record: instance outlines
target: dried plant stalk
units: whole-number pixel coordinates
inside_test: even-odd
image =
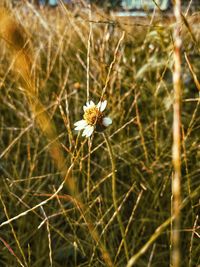
[[[8,47],[15,64],[14,63],[13,70],[17,73],[19,73],[23,83],[27,97],[30,103],[31,109],[35,117],[37,123],[51,145],[49,149],[50,154],[56,165],[58,170],[63,174],[64,178],[62,182],[56,191],[50,197],[29,209],[5,221],[0,224],[0,228],[24,216],[38,208],[45,205],[52,199],[63,189],[64,185],[68,185],[70,191],[75,195],[79,196],[79,193],[74,182],[74,180],[69,178],[74,165],[75,161],[69,166],[66,167],[65,156],[62,150],[62,147],[59,141],[57,141],[57,135],[56,128],[49,115],[46,109],[37,97],[35,85],[32,76],[33,55],[31,49],[29,41],[23,36],[23,32],[21,28],[12,17],[8,10],[4,8],[0,8],[0,39],[4,39],[8,45]],[[110,256],[103,244],[100,240],[99,235],[90,219],[85,218],[90,232],[91,236],[99,246],[102,256],[107,266],[113,266]],[[80,201],[83,211],[85,211],[85,207]]]
[[[174,68],[173,75],[174,93],[173,116],[173,139],[172,156],[173,162],[174,172],[172,180],[172,197],[173,195],[172,202],[173,200],[172,207],[172,213],[175,218],[172,227],[172,234],[171,238],[172,246],[172,257],[171,259],[173,267],[179,267],[180,265],[180,214],[181,192],[180,184],[181,176],[181,41],[180,31],[181,29],[181,0],[174,0],[174,14],[176,22],[174,28]]]
[[[122,237],[124,248],[125,253],[127,261],[128,261],[129,258],[128,247],[126,240],[125,231],[123,223],[121,217],[119,213],[118,202],[117,204],[116,186],[116,167],[115,160],[111,144],[109,138],[106,133],[103,133],[104,138],[106,143],[109,155],[111,161],[112,169],[112,193],[113,205],[115,209],[115,211],[120,229],[120,230]]]

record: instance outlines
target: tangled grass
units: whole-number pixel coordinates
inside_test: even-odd
[[[0,266],[38,266],[127,266],[132,256],[136,258],[136,266],[169,266],[172,250],[171,244],[173,215],[171,206],[173,201],[171,187],[173,175],[172,153],[173,87],[173,19],[160,17],[120,20],[104,14],[97,9],[89,14],[83,8],[70,11],[62,5],[52,10],[38,10],[28,3],[17,6],[10,14],[3,9],[0,14],[1,40],[0,69],[1,101],[0,110],[0,170],[1,180],[0,199],[1,203]],[[180,234],[181,266],[199,266],[199,194],[200,159],[199,128],[200,123],[199,108],[200,46],[199,13],[184,16],[181,27],[182,47],[182,83],[181,138],[181,221]],[[75,132],[73,124],[82,117],[82,107],[88,98],[98,102],[102,97],[108,100],[108,112],[113,121],[113,125],[106,130],[106,135],[97,133],[88,141]]]

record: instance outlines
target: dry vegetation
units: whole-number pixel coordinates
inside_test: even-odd
[[[150,17],[139,21],[134,20],[118,21],[96,10],[90,16],[84,9],[69,11],[61,5],[58,9],[48,10],[38,10],[29,4],[24,4],[11,11],[11,16],[2,9],[0,13],[1,52],[0,57],[0,174],[1,178],[0,197],[1,210],[0,257],[0,267],[23,266],[29,267],[52,266],[56,267],[85,266],[126,266],[131,256],[136,256],[136,266],[166,267],[170,265],[171,250],[172,204],[172,192],[171,187],[173,175],[172,153],[173,87],[172,75],[173,71],[173,22]],[[182,120],[181,133],[181,221],[180,234],[181,266],[195,267],[200,265],[199,223],[200,155],[199,131],[200,47],[199,13],[188,15],[182,23],[182,105],[181,116]],[[98,102],[104,92],[103,98],[108,100],[107,114],[113,119],[113,125],[106,130],[106,136],[100,133],[95,133],[90,142],[74,131],[74,122],[81,119],[83,112],[82,107],[87,99],[88,88],[90,98]],[[113,190],[116,185],[116,190],[113,196]]]

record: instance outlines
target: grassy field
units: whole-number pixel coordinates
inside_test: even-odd
[[[44,10],[35,9],[31,4],[22,4],[10,11],[0,10],[0,89],[0,175],[1,179],[0,196],[0,266],[5,267],[23,266],[28,267],[114,266],[119,267],[132,266],[131,259],[135,260],[134,266],[143,267],[165,267],[170,266],[173,250],[172,241],[173,218],[173,200],[172,186],[174,171],[172,159],[173,131],[173,103],[174,99],[173,74],[174,69],[173,46],[173,20],[160,17],[148,17],[137,21],[132,18],[124,20],[117,20],[97,9],[89,14],[82,9],[69,10],[61,5],[58,9]],[[181,172],[180,237],[181,267],[200,267],[199,217],[200,167],[200,106],[200,45],[199,12],[184,16],[181,27],[182,48],[181,52],[182,66],[181,131]],[[74,123],[83,118],[83,107],[88,100],[93,100],[96,104],[101,100],[107,100],[107,106],[104,113],[112,119],[112,124],[103,132],[95,131],[91,138],[82,137],[80,132],[74,130]]]

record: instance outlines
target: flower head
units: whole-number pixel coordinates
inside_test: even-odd
[[[107,100],[106,100],[102,102],[100,101],[96,106],[93,101],[88,101],[83,107],[84,112],[83,119],[79,121],[74,124],[76,126],[75,130],[79,130],[77,131],[83,130],[82,136],[86,136],[87,137],[91,136],[95,129],[98,131],[101,131],[107,127],[111,124],[112,124],[112,119],[104,116],[103,112],[105,109],[107,104]]]

